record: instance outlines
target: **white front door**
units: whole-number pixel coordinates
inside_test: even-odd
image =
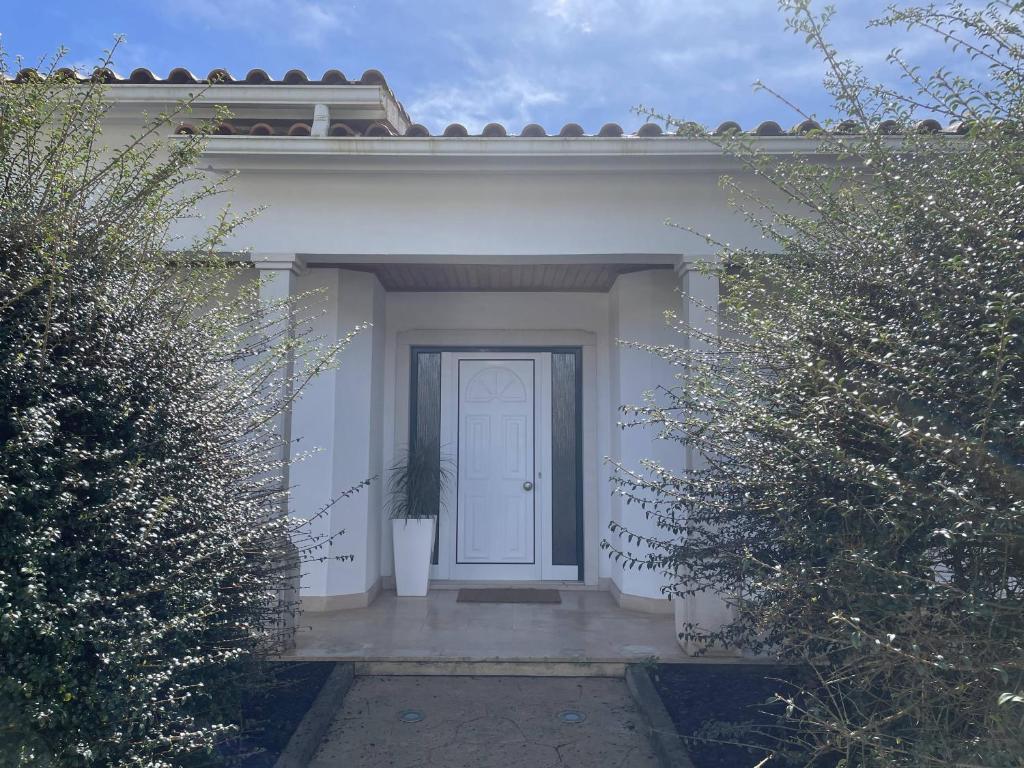
[[[456,562],[460,564],[531,564],[535,562],[534,546],[536,511],[534,488],[535,482],[535,360],[472,360],[459,360],[457,518]]]
[[[448,382],[442,404],[442,440],[445,452],[455,457],[454,480],[441,515],[442,536],[437,577],[468,580],[531,580],[544,578],[542,534],[549,516],[550,494],[547,468],[550,464],[550,355],[543,353],[444,353],[441,379]]]

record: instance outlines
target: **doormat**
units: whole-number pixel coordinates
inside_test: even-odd
[[[457,602],[484,603],[561,603],[561,598],[557,589],[505,588],[463,588],[458,591]]]

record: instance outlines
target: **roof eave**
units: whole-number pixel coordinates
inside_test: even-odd
[[[105,89],[104,98],[109,105],[109,114],[114,117],[135,117],[141,112],[156,113],[173,111],[178,104],[186,103],[201,112],[222,105],[240,117],[249,114],[265,117],[277,114],[296,114],[310,120],[316,105],[323,104],[339,119],[361,119],[385,121],[402,133],[410,124],[400,105],[388,89],[380,85],[272,84],[254,84],[236,83],[225,85],[183,84],[122,84]]]
[[[477,170],[527,172],[639,170],[655,172],[701,171],[727,171],[742,166],[736,158],[710,139],[669,136],[653,137],[439,137],[353,137],[209,136],[202,158],[210,170],[260,170],[330,172],[336,170]],[[835,162],[838,153],[824,150],[820,142],[810,137],[782,136],[778,137],[745,137],[752,145],[771,156],[799,156],[824,162]],[[897,136],[884,139],[895,146],[906,140]]]

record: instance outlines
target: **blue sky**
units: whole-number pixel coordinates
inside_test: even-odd
[[[413,118],[436,132],[450,122],[462,122],[474,132],[489,121],[502,122],[514,133],[528,122],[539,122],[552,132],[571,120],[593,133],[605,122],[614,121],[631,131],[642,121],[630,109],[640,104],[712,126],[731,118],[747,128],[773,118],[788,128],[799,120],[768,94],[754,92],[750,84],[760,78],[817,116],[827,116],[829,102],[820,85],[823,69],[817,56],[785,28],[774,0],[275,0],[105,0],[101,3],[65,0],[30,3],[0,0],[0,32],[8,55],[22,55],[30,64],[62,45],[70,49],[69,63],[90,66],[118,33],[127,37],[116,58],[115,69],[124,74],[141,65],[163,76],[174,66],[184,66],[201,76],[214,67],[225,67],[238,76],[257,66],[278,77],[294,66],[317,78],[326,68],[339,68],[352,79],[368,68],[380,69]],[[878,77],[892,79],[884,58],[893,46],[901,46],[912,59],[928,67],[941,63],[945,51],[924,34],[864,29],[867,21],[883,11],[888,2],[873,0],[837,0],[838,14],[831,31],[834,43]]]

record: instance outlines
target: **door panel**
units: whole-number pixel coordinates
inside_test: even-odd
[[[531,359],[459,359],[458,364],[458,455],[456,562],[470,564],[529,564],[535,562],[536,503],[531,484],[535,483],[535,361]]]
[[[502,415],[502,432],[504,439],[503,462],[503,478],[522,482],[527,479],[526,454],[527,417],[519,415],[506,415]]]

